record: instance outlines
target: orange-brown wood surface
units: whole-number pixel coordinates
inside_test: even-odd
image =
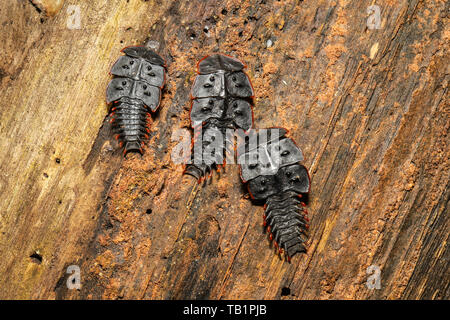
[[[354,0],[235,0],[145,1],[139,0],[59,1],[51,0],[33,1],[17,0],[0,2],[0,250],[0,299],[419,299],[449,299],[449,123],[449,1],[393,0],[364,1]],[[199,59],[212,52],[223,52],[244,61],[255,90],[255,126],[261,128],[285,126],[305,154],[312,182],[308,208],[311,217],[308,254],[295,256],[289,264],[276,255],[262,226],[263,207],[253,204],[240,180],[238,167],[230,164],[203,187],[183,173],[183,166],[173,162],[170,155],[178,142],[171,138],[176,131],[189,129],[189,93]],[[152,39],[167,62],[168,78],[159,111],[154,116],[144,155],[128,154],[124,159],[111,132],[105,96],[109,70],[124,46],[140,44]],[[67,289],[69,265],[81,267],[81,290]],[[367,288],[369,265],[380,269],[380,289]],[[372,28],[373,14],[366,10],[371,4],[380,7],[380,26]]]

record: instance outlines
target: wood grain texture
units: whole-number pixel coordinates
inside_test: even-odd
[[[205,0],[179,1],[104,0],[92,2],[67,0],[55,18],[46,18],[27,1],[1,2],[0,106],[0,298],[81,299],[431,299],[449,299],[449,135],[449,1],[358,1],[354,0],[316,1],[280,0],[221,1]],[[171,154],[178,141],[171,139],[173,132],[189,127],[189,93],[198,60],[212,51],[230,54],[245,62],[255,90],[255,124],[259,129],[278,125],[287,128],[304,152],[312,180],[309,208],[311,223],[308,255],[295,256],[290,265],[275,255],[262,226],[263,208],[251,203],[234,164],[214,176],[210,184],[199,188],[190,176],[182,176],[183,166],[172,163]],[[168,62],[168,80],[159,112],[153,117],[150,140],[143,155],[129,154],[124,160],[111,133],[104,96],[110,67],[124,46],[140,44],[149,39],[159,42],[159,52]],[[82,289],[67,290],[67,266],[81,266]],[[381,289],[368,290],[366,269],[373,264],[381,268]],[[367,28],[367,7],[373,4],[381,7],[381,29]],[[67,29],[68,6],[79,5],[81,14],[81,29]]]

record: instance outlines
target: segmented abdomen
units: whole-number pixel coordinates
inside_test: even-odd
[[[110,82],[107,89],[107,104],[112,103],[111,113],[113,125],[117,138],[124,149],[124,154],[131,151],[136,151],[142,153],[142,148],[144,140],[148,138],[150,111],[156,111],[160,103],[161,90],[165,81],[165,62],[161,57],[150,49],[145,47],[127,47],[121,51],[126,54],[120,57],[113,66],[110,73],[115,76]]]
[[[192,152],[191,164],[187,165],[185,173],[193,176],[200,181],[217,166],[224,163],[226,152],[234,151],[226,147],[230,145],[226,129],[241,129],[247,131],[253,126],[253,115],[252,106],[254,93],[249,78],[243,70],[246,66],[236,59],[222,54],[214,54],[201,59],[198,65],[198,73],[191,91],[191,109],[190,116],[192,128],[199,133],[194,136],[193,143],[201,145],[197,152]],[[214,149],[214,155],[210,157],[208,149]]]
[[[149,114],[145,105],[140,100],[125,98],[121,98],[115,102],[112,111],[111,116],[113,116],[113,127],[121,146],[123,145],[125,152],[135,151],[142,152],[142,147],[145,139],[147,139],[149,131],[148,124],[148,120]]]
[[[241,179],[248,184],[248,189],[252,198],[256,200],[265,202],[264,224],[270,234],[270,240],[274,240],[280,253],[284,252],[289,260],[292,256],[300,252],[306,252],[305,242],[307,238],[308,221],[306,208],[302,198],[309,192],[310,182],[309,175],[306,168],[299,163],[303,158],[303,154],[292,139],[286,137],[287,130],[279,128],[274,129],[252,130],[249,134],[248,142],[238,150],[238,161],[241,167]]]
[[[298,194],[294,192],[287,192],[280,195],[274,195],[269,197],[266,202],[266,207],[264,217],[264,223],[270,234],[270,240],[275,240],[275,246],[287,253],[288,259],[297,253],[306,252],[306,249],[303,243],[306,239],[307,235],[306,231],[309,227],[307,213],[304,202],[301,201]]]

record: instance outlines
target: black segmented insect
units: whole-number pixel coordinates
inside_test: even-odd
[[[117,133],[116,138],[120,141],[120,145],[124,147],[124,154],[130,151],[140,152],[142,154],[143,141],[148,138],[149,129],[148,124],[150,116],[150,111],[156,111],[160,103],[161,89],[164,85],[165,79],[165,61],[156,53],[147,47],[139,46],[133,47],[126,47],[122,51],[125,55],[121,56],[115,63],[111,69],[111,74],[115,76],[110,82],[107,88],[106,99],[108,104],[112,103],[111,113],[114,131]]]
[[[191,163],[186,166],[185,173],[195,177],[200,183],[208,173],[211,177],[213,167],[217,169],[219,165],[224,164],[224,154],[231,151],[227,146],[234,146],[226,129],[238,129],[249,130],[253,125],[253,112],[252,108],[254,92],[250,80],[244,71],[245,65],[237,59],[221,54],[214,54],[205,57],[198,62],[197,73],[191,92],[191,109],[190,113],[191,125],[196,133],[194,139],[194,150],[191,159]],[[205,154],[209,154],[208,148],[212,148],[211,157],[205,157]],[[196,144],[201,146],[195,149]]]
[[[310,190],[310,179],[307,169],[299,163],[303,158],[303,154],[292,139],[286,137],[287,131],[281,128],[265,130],[253,130],[249,133],[249,137],[245,143],[238,147],[238,160],[241,170],[241,178],[247,185],[250,194],[253,199],[265,202],[264,224],[270,234],[270,240],[275,240],[275,245],[281,254],[283,250],[289,261],[293,255],[299,252],[307,252],[304,243],[307,237],[308,221],[305,203],[301,200]]]

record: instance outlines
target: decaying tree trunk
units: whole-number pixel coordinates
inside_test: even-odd
[[[1,1],[0,100],[0,298],[79,299],[91,298],[118,299],[331,299],[449,299],[449,118],[449,37],[449,1],[269,0],[231,0],[149,1],[133,0],[65,1],[60,11],[51,19],[26,0]],[[171,162],[171,153],[177,142],[170,139],[176,130],[189,128],[189,93],[198,59],[211,52],[227,53],[245,61],[255,90],[255,126],[261,128],[280,126],[287,128],[305,154],[312,181],[309,208],[311,223],[308,255],[295,256],[290,264],[277,257],[262,227],[263,208],[252,203],[242,185],[236,164],[227,166],[225,171],[214,175],[211,184],[197,189],[192,178],[182,175],[183,167]],[[168,79],[159,112],[153,117],[150,140],[143,155],[129,154],[124,160],[112,135],[104,97],[111,66],[124,46],[141,44],[148,39],[155,40],[168,65]],[[81,290],[69,290],[66,285],[68,265],[81,267]],[[367,268],[381,276],[379,289],[369,289]]]

